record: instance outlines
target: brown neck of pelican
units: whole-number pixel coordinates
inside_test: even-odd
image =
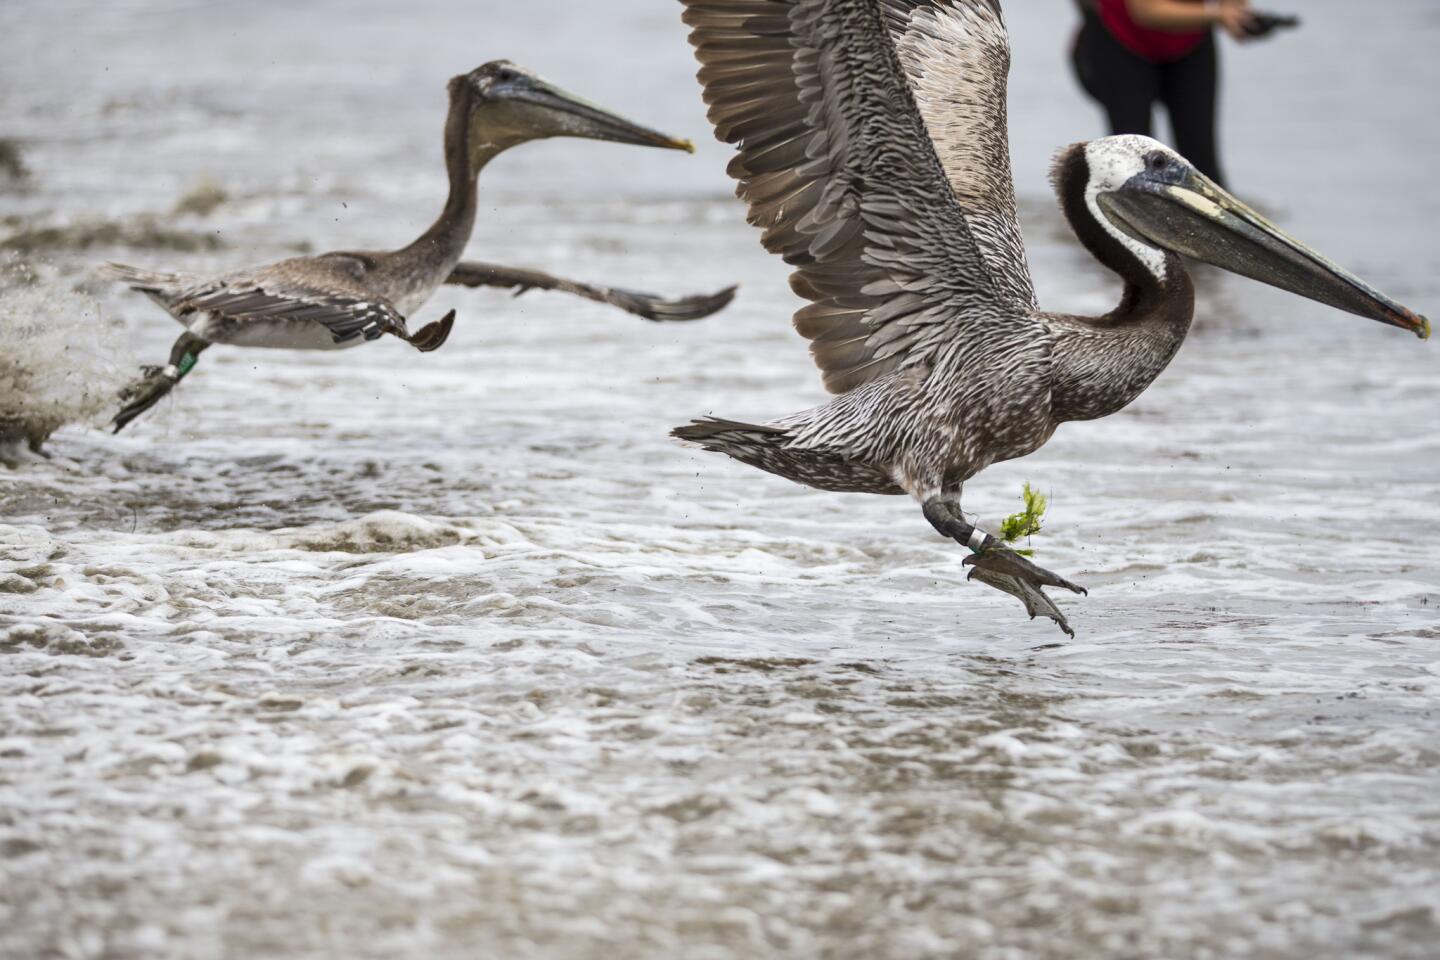
[[[1098,261],[1120,276],[1124,283],[1123,297],[1116,309],[1100,317],[1052,315],[1049,319],[1056,336],[1052,398],[1053,417],[1058,421],[1097,419],[1119,411],[1140,395],[1170,363],[1188,333],[1194,314],[1194,285],[1179,256],[1156,248],[1149,264],[1098,220],[1086,196],[1090,175],[1082,144],[1065,151],[1057,162],[1053,177],[1063,211],[1082,244]]]
[[[445,206],[437,220],[404,252],[447,274],[462,258],[476,221],[479,174],[485,165],[508,146],[486,142],[475,115],[474,93],[468,83],[452,82],[450,107],[445,129],[444,148],[449,184],[449,193]]]

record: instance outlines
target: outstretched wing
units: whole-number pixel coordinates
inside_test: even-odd
[[[996,0],[682,0],[701,68],[699,75],[718,137],[740,148],[729,169],[767,248],[796,267],[793,289],[813,302],[794,317],[832,392],[843,393],[911,362],[925,362],[937,347],[958,338],[976,341],[1029,319],[1036,305],[1015,219],[1003,100],[1009,63],[1008,40]]]
[[[310,283],[294,275],[293,260],[252,272],[203,279],[179,274],[156,273],[114,263],[107,265],[111,276],[148,295],[182,322],[195,314],[208,314],[225,323],[244,324],[299,322],[314,322],[327,328],[337,345],[362,337],[370,341],[386,333],[409,337],[404,318],[387,300],[346,289],[342,277],[333,284]]]
[[[675,322],[701,319],[722,310],[733,300],[736,290],[733,286],[713,294],[671,299],[648,293],[619,288],[600,286],[569,280],[538,271],[473,261],[460,262],[446,280],[447,284],[474,287],[486,286],[515,289],[517,296],[534,289],[559,291],[614,306],[648,320],[659,322]]]
[[[1018,223],[1008,140],[1007,89],[1010,60],[1009,40],[998,0],[883,0],[890,31],[922,119],[990,275],[1016,299],[1033,308],[1037,305]]]

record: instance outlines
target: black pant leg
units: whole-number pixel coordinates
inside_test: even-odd
[[[1203,173],[1223,185],[1225,181],[1220,161],[1217,135],[1219,70],[1217,45],[1212,32],[1201,46],[1180,60],[1160,68],[1160,95],[1171,121],[1177,150]]]
[[[1153,105],[1159,97],[1159,68],[1131,51],[1114,38],[1093,12],[1087,14],[1076,42],[1072,60],[1081,86],[1105,110],[1111,134],[1134,134],[1153,135]]]

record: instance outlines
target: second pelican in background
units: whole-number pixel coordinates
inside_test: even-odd
[[[733,297],[733,288],[713,295],[673,301],[622,289],[581,284],[529,271],[461,261],[476,221],[478,175],[491,160],[511,148],[536,139],[570,136],[694,152],[692,143],[642,127],[559,89],[509,61],[495,61],[449,81],[450,106],[443,139],[451,192],[439,219],[410,245],[392,252],[333,252],[212,276],[147,271],[118,264],[108,265],[111,275],[152,298],[185,327],[164,367],[150,367],[122,396],[125,405],[113,421],[116,432],[158,402],[193,368],[200,353],[212,344],[295,349],[340,349],[391,334],[426,352],[439,348],[449,335],[455,311],[412,334],[405,321],[444,283],[558,290],[613,304],[651,320],[693,320],[721,310]]]

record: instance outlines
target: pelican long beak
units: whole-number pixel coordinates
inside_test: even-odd
[[[545,124],[548,135],[573,136],[629,144],[683,150],[694,154],[695,148],[691,141],[672,137],[637,124],[537,78],[528,77],[509,87],[505,94],[508,99],[538,109],[546,114]]]
[[[1139,239],[1357,315],[1411,331],[1426,340],[1432,331],[1429,320],[1402,306],[1290,236],[1193,168],[1180,173],[1173,169],[1157,175],[1141,174],[1131,179],[1122,189],[1098,196],[1102,209],[1116,224]]]

